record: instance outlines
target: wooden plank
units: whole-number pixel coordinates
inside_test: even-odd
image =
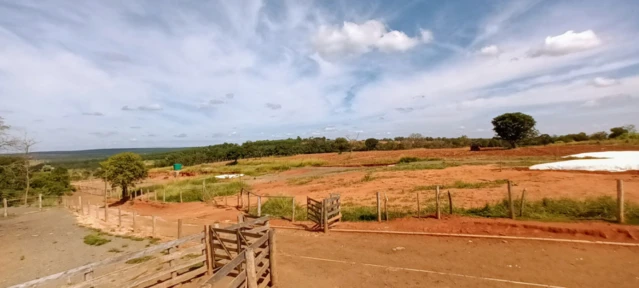
[[[244,287],[243,284],[245,283],[246,277],[246,273],[240,273],[239,275],[235,277],[236,278],[232,280],[227,287],[229,288],[233,288]]]
[[[216,229],[212,229],[211,231],[212,231],[213,236],[219,240],[221,243],[222,241],[219,236],[216,232]],[[229,250],[223,245],[222,246],[222,247],[226,253],[227,253],[229,257],[233,257],[232,256]]]
[[[257,283],[256,266],[253,251],[250,247],[246,249],[246,265],[247,283],[247,287],[250,288],[257,288]]]
[[[140,267],[149,266],[161,265],[161,264],[171,260],[181,258],[187,255],[192,254],[197,254],[201,253],[204,248],[202,244],[196,246],[190,247],[175,253],[171,253],[166,255],[161,256],[139,264],[127,266],[126,268],[118,270],[114,272],[102,275],[93,279],[90,281],[79,283],[69,287],[72,288],[86,288],[107,285],[113,285],[114,279],[121,279],[125,276],[132,270],[140,269]]]
[[[216,253],[214,254],[216,259],[222,259],[231,260],[233,259],[232,256],[221,254]]]
[[[270,265],[269,261],[266,261],[262,264],[264,264],[257,272],[257,276],[260,277],[263,275],[270,266]],[[268,276],[265,280],[265,282],[270,282],[268,278],[269,278]]]
[[[253,249],[257,249],[261,246],[267,241],[268,241],[268,234],[265,234],[255,242],[249,246]]]
[[[183,274],[175,278],[158,284],[152,287],[157,288],[162,288],[174,286],[174,285],[182,283],[195,278],[202,274],[206,273],[207,268],[208,267],[204,266],[197,269]]]
[[[245,260],[246,256],[246,251],[243,251],[236,257],[227,264],[217,271],[214,274],[206,283],[213,284],[223,279],[232,271]]]
[[[223,229],[229,230],[233,230],[238,229],[242,227],[263,226],[262,224],[266,224],[269,220],[271,216],[264,216],[260,218],[254,218],[251,220],[240,223],[237,223],[226,227]],[[247,218],[253,218],[246,215],[244,216]]]
[[[48,281],[62,278],[80,273],[84,273],[93,270],[97,267],[104,266],[109,264],[128,261],[128,260],[153,254],[160,251],[191,241],[200,240],[205,236],[202,232],[197,234],[191,235],[180,239],[150,247],[144,250],[128,254],[113,257],[100,261],[95,262],[65,271],[40,278],[13,286],[10,288],[24,288],[38,285]]]
[[[257,227],[250,230],[242,231],[242,233],[246,233],[244,232],[259,234],[270,229],[271,228],[267,226],[263,226],[261,227]]]
[[[231,252],[238,252],[238,250],[235,246],[237,245],[234,245],[233,247],[225,245],[222,245],[218,243],[214,243],[211,247],[213,248],[211,249],[217,249],[221,250],[225,249],[222,247],[226,247],[227,250]],[[233,244],[235,244],[234,242]]]
[[[225,233],[235,235],[236,233],[236,229],[230,230],[231,229],[217,228],[212,228],[212,231],[215,231],[217,233]]]
[[[243,237],[260,238],[266,234],[264,233],[260,234],[256,233],[252,233],[247,231],[240,231],[240,233]],[[265,227],[268,228],[270,227]]]
[[[206,261],[206,255],[202,255],[192,260],[177,266],[172,267],[156,272],[149,276],[126,284],[119,287],[131,287],[142,286],[146,287],[169,275],[173,272],[188,268],[192,266]],[[205,272],[207,268],[204,264]],[[184,279],[185,281],[189,279]],[[178,277],[174,279],[178,279]]]

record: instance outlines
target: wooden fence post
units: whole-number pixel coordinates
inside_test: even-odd
[[[179,191],[180,203],[183,203],[182,190],[182,188],[179,188]]]
[[[619,223],[624,223],[625,221],[624,200],[624,191],[623,180],[619,179],[617,179],[617,199],[618,213],[617,217]]]
[[[388,207],[387,202],[388,204],[388,198],[386,194],[386,191],[384,194],[384,205],[385,217],[385,221],[389,221]]]
[[[104,219],[105,217],[104,221],[108,223],[108,202],[105,201],[105,206]]]
[[[178,224],[177,231],[177,237],[179,240],[182,236],[182,226],[183,222],[182,219],[178,219],[178,221],[177,226]]]
[[[213,267],[215,265],[214,261],[212,257],[213,252],[211,248],[210,233],[210,225],[204,225],[204,233],[205,249],[207,268],[207,275],[212,275]]]
[[[250,194],[252,193],[248,192],[247,193],[247,214],[250,215],[250,206],[251,208],[250,201]]]
[[[155,237],[156,235],[156,217],[154,214],[152,217],[152,236]]]
[[[328,233],[329,232],[328,217],[328,199],[324,199],[323,202],[323,206],[322,210],[323,214],[324,233]]]
[[[135,220],[136,218],[135,211],[132,211],[132,228],[135,232],[136,226],[136,220]]]
[[[421,217],[420,214],[420,204],[419,193],[420,195],[419,191],[416,192],[417,196],[417,218],[419,219]]]
[[[38,199],[39,211],[42,211],[42,194],[38,194]]]
[[[269,231],[268,229],[268,242],[269,248],[270,274],[271,286],[276,288],[278,283],[277,270],[276,247],[275,235],[275,231],[274,229],[270,229]]]
[[[122,208],[118,207],[118,227],[121,227],[121,220],[122,222],[121,215],[121,209]]]
[[[163,192],[163,203],[166,203],[166,189],[164,186],[162,190]]]
[[[441,219],[441,215],[440,198],[440,188],[438,185],[436,188],[436,217],[438,220]]]
[[[78,200],[80,212],[81,215],[84,214],[83,204],[82,203],[81,196],[78,196]]]
[[[243,216],[242,214],[238,214],[237,217],[238,221],[237,219],[238,223],[242,223],[244,222],[243,220]]]
[[[523,189],[521,197],[520,206],[520,212],[519,216],[522,217],[524,216],[525,201],[525,197],[526,189]]]
[[[260,217],[261,217],[261,196],[257,196],[257,216]]]
[[[236,207],[239,208],[241,208],[240,203],[242,195],[242,193],[243,189],[242,188],[238,194],[237,199],[237,203]]]
[[[252,248],[247,248],[245,251],[247,269],[246,267],[247,279],[247,287],[250,288],[257,288],[257,279],[254,252]]]
[[[381,222],[381,209],[380,196],[380,192],[377,192],[377,218],[378,222]]]
[[[512,184],[510,180],[508,180],[508,187],[507,185],[508,191],[509,207],[509,211],[510,215],[509,215],[511,219],[515,219],[514,206],[512,195]]]
[[[453,213],[453,206],[452,197],[450,191],[448,191],[449,207],[449,214],[452,215]]]
[[[3,205],[4,209],[2,210],[4,210],[3,215],[5,218],[8,217],[8,206],[7,199],[5,198],[3,198]]]
[[[291,220],[294,224],[295,220],[295,197],[292,197],[292,216]]]

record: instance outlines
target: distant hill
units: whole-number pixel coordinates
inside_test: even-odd
[[[122,152],[132,152],[143,155],[145,154],[169,152],[186,149],[187,148],[116,148],[114,149],[98,149],[88,150],[66,151],[55,151],[35,152],[31,153],[31,157],[36,160],[55,162],[62,161],[76,161],[98,159],[103,159]]]

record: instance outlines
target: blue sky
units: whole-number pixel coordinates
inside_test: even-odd
[[[639,1],[244,1],[20,1],[0,0],[0,116],[19,134],[26,132],[40,142],[36,150],[69,150],[94,148],[192,146],[251,140],[317,136],[358,138],[403,136],[413,133],[435,136],[493,137],[490,120],[499,113],[521,111],[535,116],[540,132],[552,134],[602,131],[614,126],[639,122],[639,7]]]

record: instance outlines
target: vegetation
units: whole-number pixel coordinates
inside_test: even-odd
[[[497,180],[471,183],[472,182],[465,182],[460,180],[450,184],[443,185],[439,185],[440,189],[473,189],[492,188],[507,184],[509,180],[502,179]],[[428,186],[419,186],[415,187],[414,191],[427,190],[435,190],[438,185],[430,185]]]
[[[213,176],[205,177],[178,181],[163,185],[161,184],[141,187],[138,189],[142,189],[157,192],[159,197],[162,197],[162,193],[166,193],[166,202],[180,202],[180,191],[182,194],[182,202],[206,202],[211,201],[214,197],[235,195],[240,192],[241,189],[249,189],[250,186],[239,180],[233,180],[229,182],[221,182]]]
[[[369,138],[365,140],[365,145],[367,150],[374,150],[376,149],[379,142],[379,140],[374,138]]]
[[[279,217],[283,218],[290,219],[292,215],[292,207],[291,198],[287,197],[279,198],[264,198],[269,199],[265,202],[264,202],[261,209],[262,215],[269,215],[275,217]],[[295,220],[306,220],[306,208],[296,203],[296,211]],[[257,209],[256,207],[252,207],[250,213],[256,216]]]
[[[103,237],[100,233],[93,233],[84,237],[84,243],[88,245],[96,246],[100,246],[105,244],[109,242],[111,242],[112,241],[108,239]]]
[[[142,257],[131,259],[125,262],[127,264],[137,264],[145,262],[155,258],[154,256],[144,256]]]
[[[494,127],[493,129],[500,138],[510,143],[511,147],[515,148],[519,142],[527,138],[531,138],[537,135],[537,131],[534,129],[536,122],[532,116],[518,112],[514,113],[506,113],[496,117],[491,121]]]
[[[104,179],[111,184],[112,188],[119,187],[122,189],[122,197],[124,198],[128,197],[128,189],[135,186],[135,181],[141,180],[147,177],[147,168],[139,155],[129,152],[125,152],[112,156],[105,161],[100,163],[101,173],[99,174],[100,178]]]

